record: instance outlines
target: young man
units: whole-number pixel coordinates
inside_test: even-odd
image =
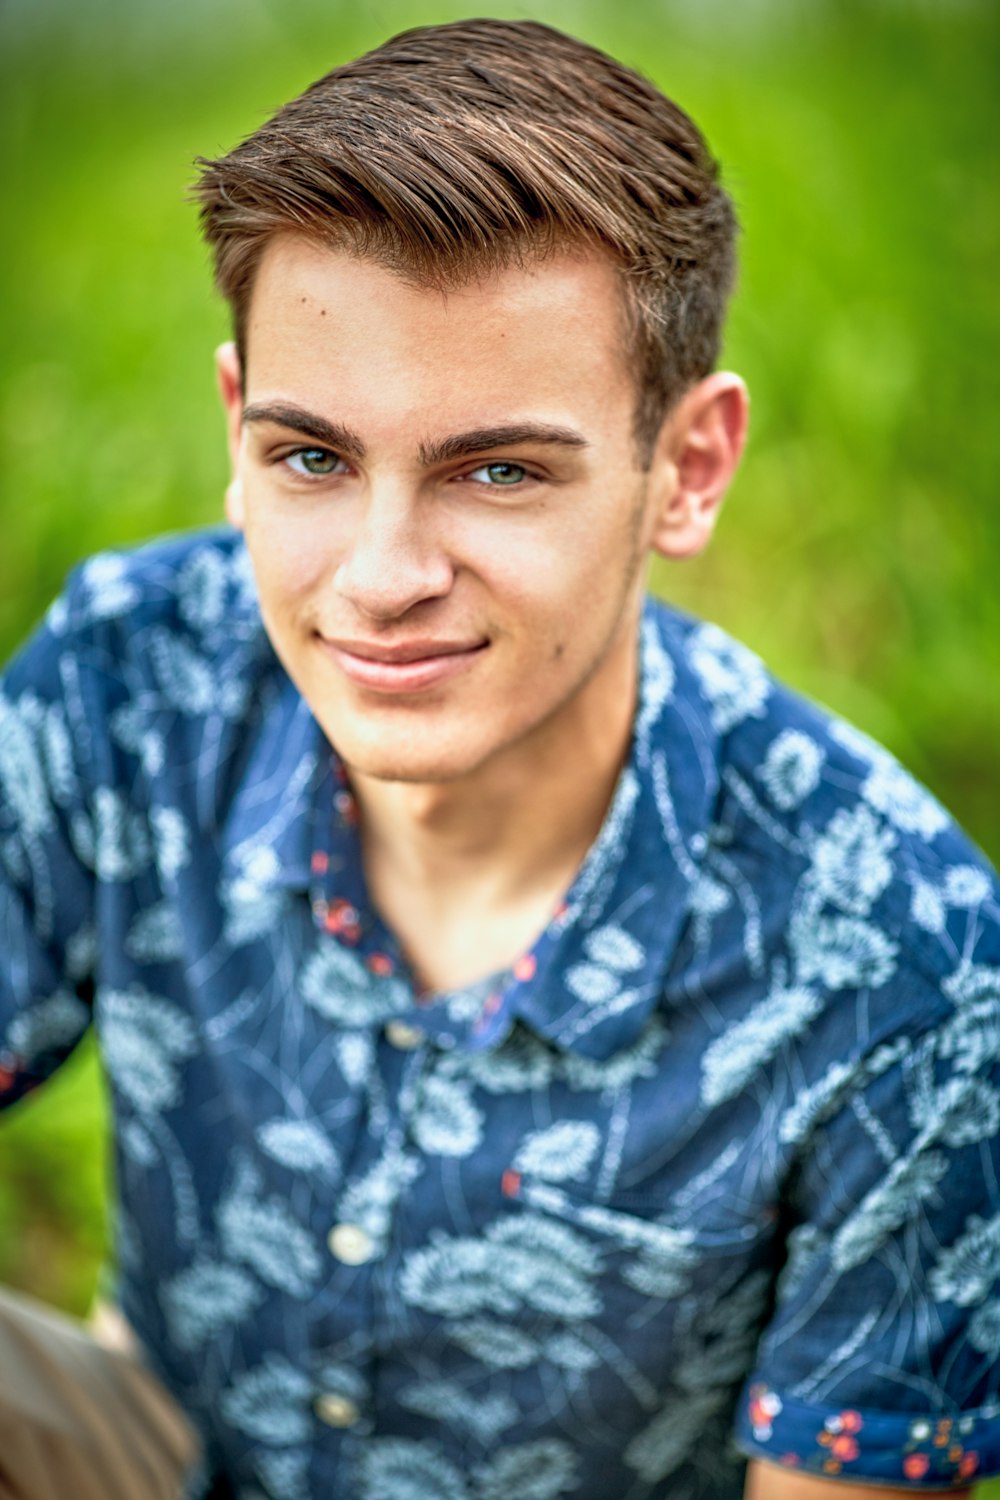
[[[0,1322],[7,1358],[5,1462],[31,1493],[85,1494],[74,1461],[104,1495],[169,1494],[189,1460],[185,1416],[202,1448],[187,1494],[379,1500],[733,1499],[802,1500],[949,1489],[1000,1469],[997,1128],[1000,1123],[1000,904],[994,875],[937,804],[876,744],[775,684],[756,657],[720,632],[643,599],[647,556],[685,557],[705,546],[743,448],[748,400],[740,379],[713,370],[732,271],[733,213],[693,123],[642,78],[578,42],[535,24],[473,21],[406,34],[322,80],[201,177],[202,217],[237,333],[218,359],[233,462],[227,529],[90,561],[8,673],[0,700],[3,1081],[10,1101],[54,1069],[94,1018],[114,1098],[121,1305],[145,1361],[108,1353],[12,1301]],[[88,1377],[110,1392],[84,1414]],[[127,1439],[106,1432],[109,1403]]]

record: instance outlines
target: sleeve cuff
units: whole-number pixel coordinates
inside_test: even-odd
[[[946,1410],[899,1412],[806,1403],[784,1395],[761,1376],[753,1375],[742,1392],[736,1426],[736,1441],[743,1453],[812,1475],[922,1490],[947,1488],[968,1484],[1000,1472],[1000,1401],[970,1411]]]

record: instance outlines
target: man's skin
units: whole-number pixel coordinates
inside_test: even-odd
[[[347,766],[361,807],[367,877],[381,912],[400,935],[422,980],[436,988],[460,985],[513,960],[542,929],[598,830],[627,748],[636,692],[636,628],[648,551],[687,556],[705,545],[744,439],[747,396],[737,376],[716,374],[696,389],[666,426],[649,473],[640,470],[631,431],[635,392],[624,357],[616,281],[605,261],[567,257],[447,296],[410,287],[377,266],[287,239],[270,247],[259,273],[250,314],[245,395],[231,346],[219,354],[234,460],[228,515],[247,535],[269,633],[284,663]],[[329,644],[339,641],[363,651],[444,643],[483,649],[454,660],[456,675],[420,691],[374,691],[349,680]],[[317,483],[289,472],[320,442],[262,414],[289,406],[347,428],[365,446]],[[530,423],[566,428],[583,446],[523,441],[480,445],[461,456],[424,464],[420,448],[479,431]],[[522,464],[533,477],[506,488],[482,472],[488,461]]]
[[[930,1493],[947,1494],[959,1500],[970,1500],[974,1492],[966,1488],[935,1491],[889,1488],[878,1485],[864,1485],[803,1476],[767,1463],[752,1462],[748,1468],[744,1500],[912,1500],[916,1493]]]
[[[563,253],[448,293],[413,287],[375,263],[283,235],[268,246],[253,290],[243,379],[234,345],[219,350],[218,367],[233,464],[226,513],[247,539],[268,633],[283,663],[347,768],[359,806],[366,877],[382,917],[396,930],[422,983],[436,990],[461,986],[509,964],[534,941],[569,884],[601,823],[628,746],[637,690],[636,632],[649,554],[683,559],[706,546],[744,444],[749,403],[740,377],[717,372],[693,386],[665,418],[649,468],[643,470],[632,432],[636,392],[625,349],[619,285],[611,263],[594,253]],[[913,1493],[802,1477],[768,1464],[752,1463],[745,1491],[750,1500],[813,1500]]]

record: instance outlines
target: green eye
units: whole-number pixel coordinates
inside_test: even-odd
[[[480,481],[496,486],[512,486],[520,484],[527,476],[527,471],[521,466],[513,463],[503,462],[495,462],[484,466],[474,471],[470,477],[474,479],[483,474],[488,476],[487,481]]]
[[[318,477],[331,475],[341,461],[338,455],[328,450],[317,448],[304,448],[288,455],[285,462],[296,472],[304,472],[311,476]]]

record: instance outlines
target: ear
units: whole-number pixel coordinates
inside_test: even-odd
[[[650,473],[651,512],[649,546],[666,558],[683,558],[699,554],[710,540],[725,494],[740,461],[747,433],[749,401],[746,385],[740,377],[728,372],[715,372],[692,387],[666,417],[655,447]]]
[[[226,517],[235,528],[242,529],[245,521],[240,470],[240,455],[242,432],[243,384],[241,363],[235,342],[227,342],[216,350],[215,358],[218,384],[225,415],[231,466],[231,479],[225,495]]]

